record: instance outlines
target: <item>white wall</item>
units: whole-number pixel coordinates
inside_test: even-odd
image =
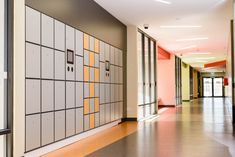
[[[175,89],[175,56],[173,55],[172,54],[170,60],[158,60],[158,64],[157,62],[158,68],[158,75],[157,79],[158,85],[158,99],[160,99],[159,105],[175,105],[176,96]]]
[[[127,117],[130,118],[137,118],[137,109],[138,101],[137,103],[138,97],[138,69],[137,46],[137,32],[138,30],[136,26],[127,26]]]

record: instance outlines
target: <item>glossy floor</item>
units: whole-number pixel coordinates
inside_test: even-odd
[[[85,153],[78,155],[79,145],[73,147],[69,146],[48,155],[55,157],[59,156],[68,157],[82,156],[95,157],[230,157],[235,156],[235,138],[233,128],[231,124],[231,118],[226,106],[225,100],[221,98],[207,98],[196,100],[190,103],[184,103],[181,107],[165,109],[158,118],[139,123],[138,125],[132,122],[126,135],[119,136],[115,131],[120,132],[122,130],[122,126],[111,128],[112,132],[112,137],[108,131],[108,130],[104,133],[91,137],[94,141],[97,136],[106,140],[103,145],[97,144],[98,147],[94,147]],[[90,147],[89,142],[85,142],[81,147]],[[129,125],[129,123],[125,123],[123,129]],[[119,138],[111,138],[117,134]]]

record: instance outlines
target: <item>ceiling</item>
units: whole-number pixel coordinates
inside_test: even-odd
[[[229,48],[230,26],[230,20],[233,19],[233,9],[232,0],[163,0],[172,3],[168,4],[158,2],[162,0],[95,0],[100,5],[123,23],[127,25],[135,25],[141,29],[144,29],[143,24],[149,24],[149,29],[144,31],[146,32],[157,40],[159,45],[170,52],[182,57],[183,61],[195,67],[200,68],[206,63],[225,59]],[[169,26],[175,28],[167,28],[162,26]],[[181,41],[185,39],[191,39],[186,41]]]

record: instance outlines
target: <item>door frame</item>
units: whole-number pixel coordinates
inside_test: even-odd
[[[222,96],[214,96],[214,79],[217,78],[222,78],[222,81],[224,77],[220,76],[222,77],[217,76],[215,77],[202,77],[202,97],[205,98],[218,98],[225,97],[224,94],[224,87],[222,84]],[[204,78],[211,78],[212,80],[212,96],[204,96]]]

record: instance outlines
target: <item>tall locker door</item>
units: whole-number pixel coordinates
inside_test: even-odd
[[[150,60],[149,47],[149,38],[145,37],[144,45],[145,43],[144,54],[145,52],[144,58],[145,64],[144,62],[145,70],[145,117],[149,115],[150,115],[150,71],[151,73],[150,68],[150,62],[149,58]]]
[[[69,26],[66,26],[66,80],[75,80],[75,29]]]
[[[150,87],[151,91],[151,114],[157,113],[156,112],[156,88],[155,84],[156,72],[155,60],[156,62],[155,55],[155,45],[154,41],[151,40],[150,45],[151,46],[150,51],[150,58],[151,74],[150,72],[151,76],[151,83],[150,81],[151,85]]]
[[[105,45],[105,68],[106,72],[105,77],[105,81],[106,83],[110,83],[110,45],[106,44]]]

